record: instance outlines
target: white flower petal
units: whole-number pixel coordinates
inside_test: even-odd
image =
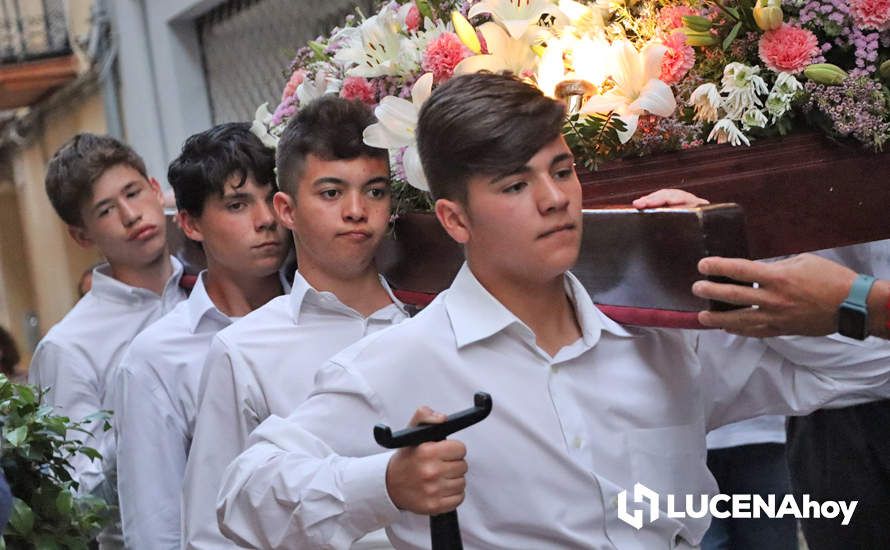
[[[379,122],[391,132],[398,135],[412,136],[417,123],[417,110],[413,104],[407,100],[393,96],[387,96],[381,100],[379,104],[375,109],[375,115]]]
[[[406,146],[413,142],[412,137],[408,135],[395,133],[389,130],[382,124],[378,122],[365,128],[363,132],[363,142],[369,146],[384,149],[397,149]]]
[[[617,132],[620,142],[623,144],[627,143],[633,136],[638,126],[638,115],[632,114],[634,115],[622,115],[617,117],[623,122],[624,122],[626,127],[624,131]]]
[[[434,79],[433,74],[428,72],[421,76],[412,87],[411,93],[413,105],[417,112],[423,104],[430,96],[432,91],[432,87]]]
[[[584,105],[580,112],[581,114],[596,113],[605,114],[611,112],[622,113],[627,105],[627,99],[611,90],[605,94],[592,96]]]
[[[488,71],[494,73],[500,73],[506,69],[502,58],[487,54],[482,54],[469,57],[464,59],[455,68],[454,73],[458,75],[465,74],[470,74],[477,73],[481,71]]]
[[[639,113],[642,109],[651,114],[665,117],[670,116],[676,108],[676,101],[670,87],[662,81],[656,78],[652,78],[642,89],[639,98],[628,107],[628,111]]]
[[[420,160],[419,153],[416,145],[411,145],[407,147],[403,156],[403,165],[406,177],[409,184],[418,189],[424,191],[429,191],[429,186]]]

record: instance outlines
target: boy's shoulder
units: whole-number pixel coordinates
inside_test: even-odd
[[[296,326],[290,310],[290,295],[284,294],[274,298],[262,306],[252,311],[218,332],[214,339],[220,341],[230,348],[255,341],[258,336],[277,333],[283,331],[289,331]]]

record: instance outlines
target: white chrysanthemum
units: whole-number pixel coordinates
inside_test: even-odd
[[[762,128],[766,126],[768,119],[760,109],[750,109],[749,111],[745,112],[741,119],[743,125],[745,130],[749,130],[751,128]]]
[[[695,109],[695,120],[702,122],[715,122],[719,119],[718,110],[722,102],[722,98],[715,84],[711,83],[707,83],[701,85],[694,90],[690,97],[689,102]]]
[[[735,124],[733,121],[727,118],[723,118],[716,123],[708,137],[708,141],[717,141],[717,143],[729,143],[733,146],[737,146],[741,144],[750,145],[749,140]]]

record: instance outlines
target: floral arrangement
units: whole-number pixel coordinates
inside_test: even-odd
[[[538,86],[545,94],[565,100],[570,110],[564,134],[577,155],[591,170],[601,159],[696,147],[710,141],[740,146],[762,136],[783,134],[804,123],[819,127],[835,138],[856,140],[871,150],[880,150],[890,137],[890,94],[885,84],[890,75],[890,0],[390,0],[369,16],[357,13],[331,32],[300,49],[290,68],[280,104],[271,113],[266,105],[259,108],[253,129],[272,146],[288,120],[301,106],[327,92],[373,105],[379,122],[366,130],[365,142],[390,150],[395,181],[427,189],[414,141],[418,110],[433,88],[458,73],[508,71]]]

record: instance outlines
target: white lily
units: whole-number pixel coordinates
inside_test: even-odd
[[[722,102],[722,98],[715,84],[711,83],[707,83],[701,85],[694,90],[690,97],[689,102],[695,109],[695,119],[701,122],[716,122],[718,119],[718,110]]]
[[[279,138],[269,131],[269,126],[273,117],[272,113],[268,109],[268,103],[264,103],[257,108],[250,130],[253,134],[257,136],[265,146],[273,149],[277,148]]]
[[[419,110],[432,93],[433,73],[426,73],[417,80],[411,91],[412,101],[392,96],[384,97],[375,109],[378,122],[367,127],[363,133],[363,142],[370,146],[390,150],[391,153],[404,148],[403,163],[407,182],[416,188],[425,191],[429,190],[419,157],[416,140],[416,131]]]
[[[738,129],[733,121],[727,118],[723,118],[716,123],[706,141],[711,141],[715,140],[719,143],[724,143],[728,142],[733,146],[737,146],[741,144],[750,145],[748,138]]]
[[[484,37],[488,53],[471,56],[464,59],[455,68],[455,74],[465,74],[476,73],[484,70],[494,73],[508,71],[520,76],[527,76],[523,73],[534,70],[538,60],[537,56],[532,48],[537,34],[534,30],[530,29],[519,39],[514,39],[499,25],[491,21],[480,26],[478,30]]]
[[[379,13],[364,20],[359,27],[344,30],[339,36],[346,44],[334,55],[334,59],[346,68],[346,74],[351,76],[374,77],[403,74],[416,69],[413,65],[405,66],[406,59],[414,59],[411,55],[406,56],[403,48],[410,45],[400,32],[399,13],[391,9],[385,9]]]
[[[581,109],[581,113],[614,113],[626,124],[626,130],[618,133],[622,143],[629,141],[637,127],[639,115],[647,113],[665,117],[672,114],[676,107],[676,101],[670,87],[658,78],[661,71],[661,62],[667,48],[661,44],[647,43],[640,52],[628,40],[617,40],[611,44],[609,60],[610,66],[609,73],[616,85],[604,94],[591,97]]]
[[[306,78],[297,88],[295,92],[301,106],[304,106],[310,102],[326,94],[339,92],[342,82],[325,71],[320,71],[314,79]]]
[[[557,6],[548,0],[482,0],[471,7],[467,17],[472,18],[480,14],[489,13],[495,21],[502,24],[512,38],[519,39],[525,34],[529,27],[536,24],[544,14],[560,17],[562,14]]]
[[[583,4],[574,0],[559,0],[558,6],[560,10],[569,20],[570,31],[580,37],[592,34],[600,34],[604,28],[610,12],[608,0],[599,0],[590,4]]]

